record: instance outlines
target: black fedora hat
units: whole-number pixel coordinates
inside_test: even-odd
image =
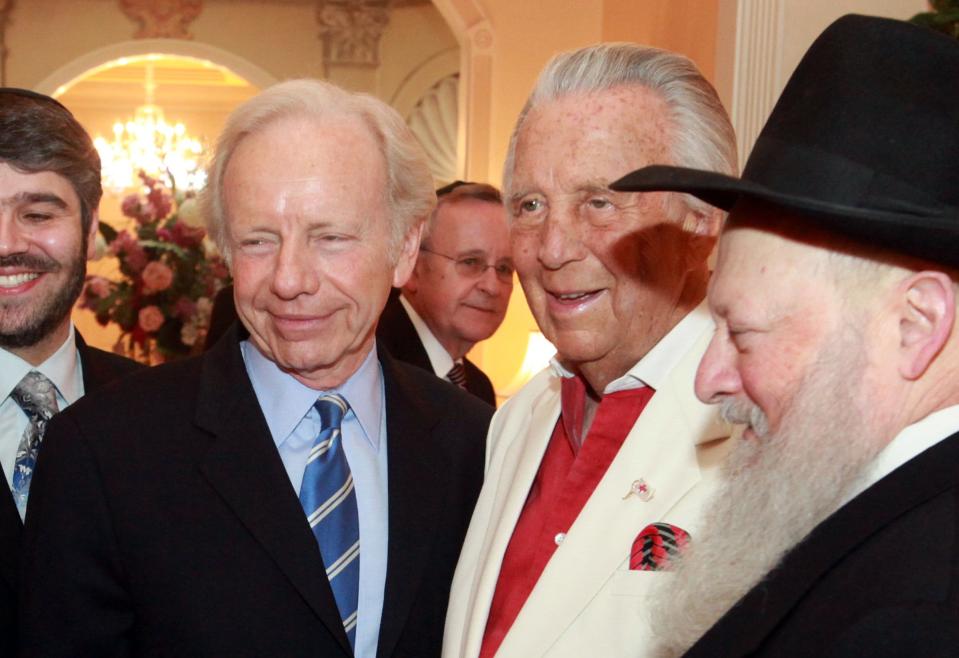
[[[623,191],[685,191],[721,209],[730,210],[741,197],[759,199],[796,212],[834,232],[923,258],[959,266],[959,41],[928,29],[892,19],[847,15],[829,26],[805,54],[774,107],[739,178],[689,168],[655,165],[632,172],[610,186]]]

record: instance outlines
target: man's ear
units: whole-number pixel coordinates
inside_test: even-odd
[[[400,288],[407,282],[414,268],[418,255],[421,238],[425,223],[421,222],[408,231],[400,246],[400,252],[397,256],[397,261],[394,269],[393,282],[393,287]]]
[[[96,253],[96,238],[98,233],[99,219],[98,209],[91,210],[91,221],[87,236],[87,251],[86,256],[87,260],[94,260]]]
[[[900,376],[912,381],[920,378],[934,360],[948,340],[955,320],[955,291],[951,278],[943,272],[931,271],[922,271],[910,275],[900,283],[897,289],[899,300],[897,311],[899,315],[899,336],[898,365]]]

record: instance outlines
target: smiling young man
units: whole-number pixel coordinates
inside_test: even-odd
[[[681,167],[647,167],[613,184],[618,190],[687,192],[729,211],[708,296],[717,329],[697,371],[696,392],[702,401],[720,405],[726,418],[748,425],[723,468],[722,484],[706,511],[701,541],[683,558],[672,582],[663,584],[655,614],[659,655],[710,658],[715,656],[830,657],[956,656],[959,649],[959,340],[956,335],[956,301],[959,282],[959,91],[945,81],[959,78],[959,41],[898,20],[847,15],[826,29],[802,59],[759,136],[740,179]]]
[[[0,495],[0,655],[12,655],[16,634],[16,603],[22,525],[32,481],[32,472],[48,418],[91,390],[138,367],[132,361],[86,346],[71,324],[70,313],[84,283],[87,259],[92,256],[101,191],[99,158],[88,135],[63,106],[51,98],[20,89],[0,88],[0,461],[6,485]]]
[[[456,383],[491,405],[495,405],[495,393],[489,378],[465,356],[477,342],[487,339],[496,331],[504,319],[513,285],[513,267],[510,253],[508,224],[499,191],[488,184],[461,183],[448,190],[439,190],[437,205],[426,225],[422,245],[412,274],[399,295],[391,296],[377,329],[377,341],[399,359],[416,364]]]
[[[443,651],[447,658],[626,656],[647,656],[649,632],[642,596],[670,562],[647,549],[657,541],[696,542],[698,509],[730,430],[692,394],[695,365],[706,345],[712,325],[702,303],[708,275],[707,261],[722,214],[679,195],[615,193],[607,185],[631,167],[654,162],[682,162],[730,174],[736,170],[733,131],[714,90],[686,58],[655,49],[621,44],[596,46],[558,56],[542,74],[515,128],[504,173],[513,262],[537,324],[558,351],[554,362],[501,408],[490,427],[487,475],[454,580]]]
[[[483,440],[492,410],[476,398],[375,348],[375,326],[391,288],[403,285],[413,266],[422,225],[435,201],[427,164],[402,118],[380,101],[317,81],[301,80],[275,85],[241,106],[229,118],[213,161],[207,200],[211,233],[231,265],[237,312],[247,333],[234,329],[201,358],[155,368],[102,400],[114,413],[81,404],[55,419],[37,473],[26,542],[32,554],[23,567],[35,586],[24,590],[23,634],[26,656],[304,656],[434,656],[439,653],[450,580],[481,479]]]

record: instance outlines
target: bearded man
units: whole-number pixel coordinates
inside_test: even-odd
[[[93,255],[101,190],[99,157],[87,133],[66,108],[52,98],[21,89],[0,88],[0,462],[7,487],[0,491],[0,655],[13,655],[16,638],[16,604],[23,520],[37,456],[49,418],[91,390],[139,367],[135,362],[87,346],[73,326],[69,315],[83,287],[87,259]]]
[[[887,19],[848,15],[830,26],[810,48],[787,85],[754,148],[740,180],[677,167],[648,167],[613,184],[619,190],[688,192],[731,212],[720,241],[718,262],[708,299],[718,329],[698,369],[696,391],[701,400],[721,405],[725,417],[748,426],[724,468],[724,484],[709,507],[700,539],[682,560],[668,596],[660,596],[655,622],[663,655],[714,656],[955,656],[959,642],[959,344],[955,331],[959,251],[959,173],[954,162],[959,143],[959,93],[949,81],[959,77],[959,42],[926,29]]]

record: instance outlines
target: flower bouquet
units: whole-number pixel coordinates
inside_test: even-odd
[[[150,364],[198,353],[202,347],[209,322],[213,296],[229,281],[229,273],[223,260],[206,239],[204,229],[191,226],[183,220],[184,216],[196,212],[196,202],[191,193],[181,194],[167,189],[157,180],[141,172],[140,176],[145,186],[142,193],[127,196],[122,203],[122,213],[136,221],[134,229],[118,231],[101,222],[100,230],[111,254],[117,257],[122,278],[116,281],[98,276],[88,276],[81,305],[92,310],[101,325],[117,324],[121,333],[114,350]]]

